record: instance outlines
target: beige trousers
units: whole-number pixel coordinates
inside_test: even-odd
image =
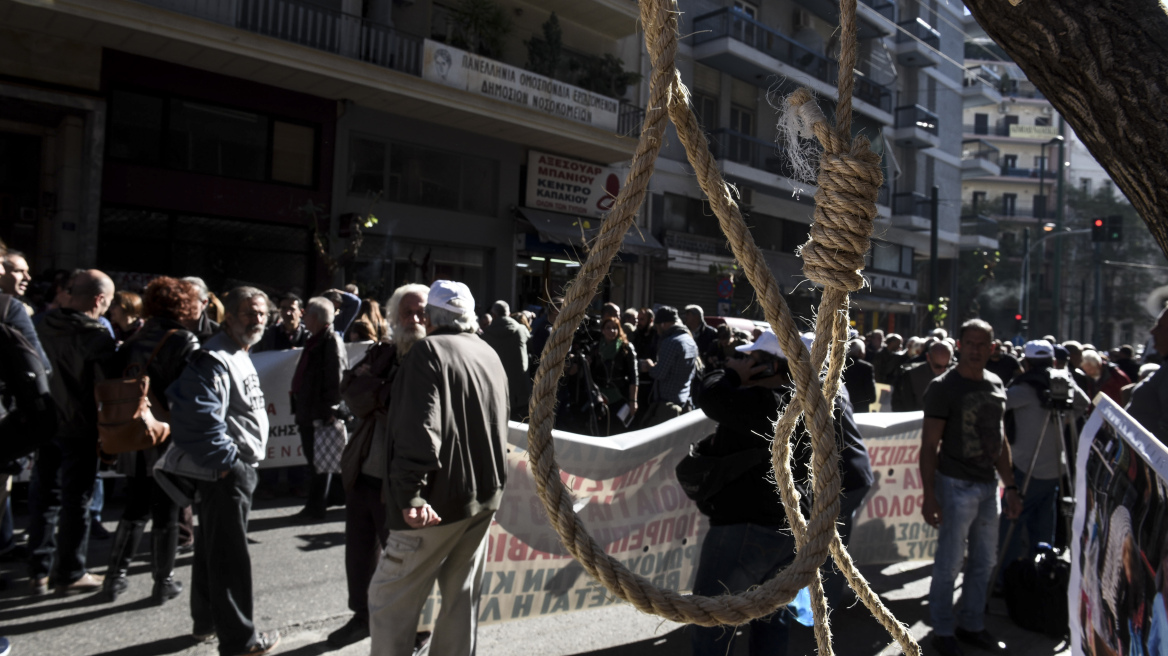
[[[470,656],[474,655],[479,602],[488,546],[487,536],[494,514],[493,509],[457,522],[415,530],[391,531],[369,589],[370,630],[373,656],[412,656],[420,614],[436,580],[441,594],[441,606],[435,622],[430,647],[431,656]]]

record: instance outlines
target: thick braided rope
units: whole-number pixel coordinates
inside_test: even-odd
[[[737,235],[735,244],[751,239],[726,186],[715,170],[704,138],[688,106],[688,94],[674,67],[677,34],[675,6],[662,0],[647,0],[642,5],[642,20],[655,70],[650,80],[651,100],[643,130],[628,178],[583,267],[565,294],[565,302],[548,341],[535,381],[530,409],[529,450],[539,494],[552,523],[567,548],[590,574],[616,595],[640,609],[674,620],[706,625],[740,624],[769,614],[791,601],[800,589],[810,583],[830,549],[838,507],[839,475],[817,478],[816,499],[806,547],[798,553],[793,563],[770,582],[737,595],[714,597],[687,596],[653,586],[604,553],[601,545],[596,544],[572,510],[572,497],[563,486],[554,461],[554,449],[550,438],[557,381],[562,373],[572,335],[620,243],[643,196],[663,132],[664,112],[667,108],[676,124],[683,113],[687,122],[679,127],[679,134],[700,136],[701,154],[706,161],[701,178],[704,189],[711,189],[717,180],[719,191],[715,205],[725,228],[729,220]],[[818,390],[818,376],[813,377],[805,360],[793,369],[802,371],[805,383],[817,385],[807,412],[814,439],[813,446],[823,466],[831,456],[834,442],[831,432],[830,411]],[[771,322],[790,329],[779,333],[789,345],[800,344],[792,319],[757,248],[750,242],[753,252],[744,262],[756,285],[770,288],[771,302]],[[693,144],[687,143],[692,158]]]
[[[836,384],[828,396],[819,387],[818,376],[812,377],[808,354],[797,337],[795,325],[732,199],[712,164],[707,145],[688,106],[688,94],[672,66],[676,47],[676,19],[659,0],[641,4],[648,48],[654,61],[654,74],[650,81],[651,101],[641,139],[626,184],[585,265],[570,289],[547,346],[536,380],[529,440],[539,494],[553,523],[567,547],[589,572],[615,593],[640,608],[673,619],[703,624],[735,624],[769,613],[792,598],[799,586],[782,588],[784,579],[817,579],[825,533],[832,551],[843,551],[832,523],[826,532],[822,524],[838,514],[839,475],[833,439],[825,445],[824,427],[831,437],[830,412],[824,413],[824,401],[834,396],[842,357],[833,363]],[[801,527],[803,547],[791,567],[763,586],[734,597],[684,597],[656,589],[609,558],[591,538],[572,511],[572,500],[560,481],[550,437],[554,393],[573,330],[609,264],[642,199],[663,132],[662,107],[668,107],[704,189],[710,197],[723,228],[731,238],[731,246],[764,301],[768,319],[778,335],[787,353],[800,353],[792,362],[793,375],[807,395],[806,410],[813,436],[814,468],[825,474],[815,478],[811,524]],[[787,466],[783,483],[797,499]],[[830,637],[826,645],[820,635],[821,653],[830,653]],[[541,456],[548,449],[552,450],[550,463]],[[671,76],[668,88],[662,83]]]

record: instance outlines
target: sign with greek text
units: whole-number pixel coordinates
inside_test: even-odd
[[[427,80],[555,116],[615,132],[618,128],[619,101],[510,65],[427,39],[424,43],[422,77]]]
[[[529,153],[525,202],[527,207],[571,214],[583,217],[603,218],[610,211],[623,183],[624,171],[563,157],[535,151]]]
[[[1047,126],[1029,125],[1011,124],[1009,127],[1009,137],[1014,138],[1023,138],[1046,139],[1058,136],[1058,130],[1057,126]]]

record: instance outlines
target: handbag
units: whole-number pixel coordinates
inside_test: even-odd
[[[178,329],[170,329],[155,347],[145,366],[131,365],[126,368],[122,378],[103,381],[96,384],[94,392],[97,405],[99,442],[102,452],[109,454],[116,454],[144,450],[162,443],[169,437],[170,429],[169,424],[156,418],[151,410],[149,377],[146,373],[163,345]],[[135,376],[130,372],[141,371],[140,375]]]
[[[702,453],[712,441],[713,434],[696,443],[690,445],[690,452],[677,465],[675,471],[677,479],[687,497],[696,502],[705,502],[719,492],[729,483],[733,481],[758,464],[769,459],[770,453],[769,449],[757,448],[744,450],[720,457],[709,456]]]
[[[342,454],[347,442],[347,432],[344,422],[339,419],[327,420],[329,421],[314,420],[314,460],[313,465],[317,473],[324,474],[338,474],[342,472],[341,464]]]

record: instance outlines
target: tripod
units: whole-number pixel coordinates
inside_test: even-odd
[[[1067,465],[1066,486],[1063,485],[1063,475],[1060,470],[1060,497],[1055,511],[1066,523],[1067,536],[1072,536],[1073,510],[1075,500],[1071,475],[1072,461],[1066,456],[1067,450],[1064,438],[1067,426],[1071,427],[1071,451],[1077,452],[1078,435],[1074,429],[1073,416],[1069,411],[1069,407],[1056,406],[1047,410],[1034,452],[1031,458],[1019,495],[1024,501],[1048,428],[1051,424],[1052,417],[1057,419],[1057,424],[1060,428],[1057,441],[1060,462],[1065,459]],[[1018,524],[1018,518],[1013,518],[1010,522],[989,581],[989,593],[986,597],[988,606],[1004,558],[1011,545],[1011,541]]]

